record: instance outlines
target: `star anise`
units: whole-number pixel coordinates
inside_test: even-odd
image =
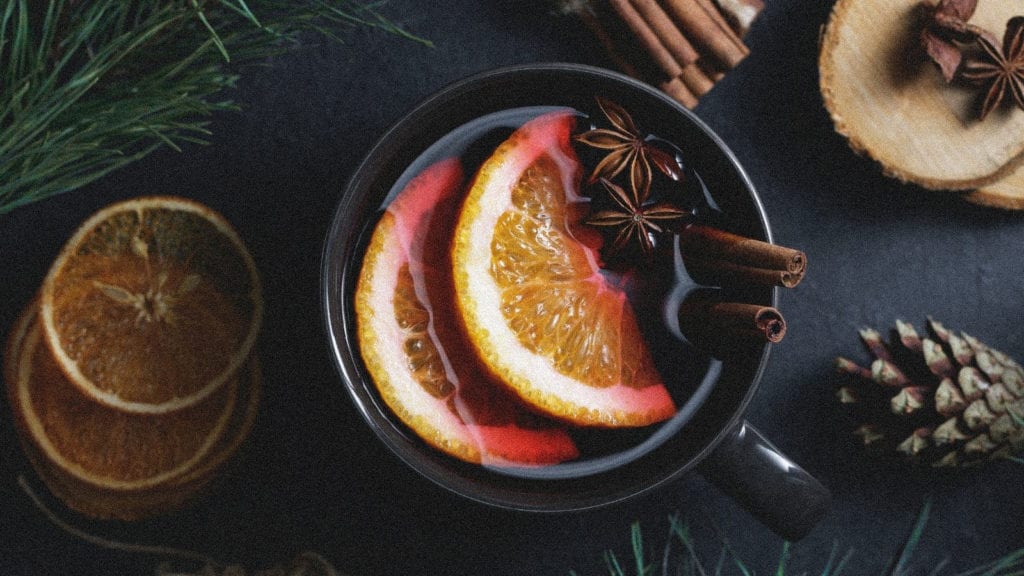
[[[921,43],[927,53],[938,66],[947,82],[953,81],[962,59],[962,52],[955,42],[972,42],[979,32],[978,28],[968,23],[976,8],[977,0],[941,0],[937,3],[927,0],[922,0],[919,5],[924,16],[920,36]]]
[[[596,165],[589,179],[590,184],[602,178],[612,179],[628,167],[633,197],[638,205],[647,199],[651,185],[652,175],[651,163],[673,180],[681,179],[680,168],[672,155],[656,147],[639,132],[631,116],[619,105],[605,98],[597,97],[597,103],[613,128],[596,128],[576,136],[577,141],[596,148],[609,150],[608,154]]]
[[[980,34],[975,42],[981,49],[980,56],[965,63],[961,75],[969,81],[988,87],[981,105],[980,119],[983,119],[1002,103],[1007,92],[1011,94],[1017,106],[1024,111],[1024,16],[1017,16],[1008,21],[1001,48],[996,39],[989,33]]]
[[[586,222],[594,226],[618,228],[612,247],[614,251],[620,251],[632,240],[636,241],[644,255],[650,254],[654,248],[653,234],[665,231],[659,223],[682,219],[690,213],[666,202],[650,203],[639,201],[620,187],[605,178],[600,178],[599,182],[605,187],[609,197],[615,201],[617,208],[601,210],[589,217]]]

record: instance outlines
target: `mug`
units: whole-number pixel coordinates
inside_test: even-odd
[[[697,363],[692,385],[674,417],[622,446],[567,465],[502,469],[463,462],[432,449],[399,421],[381,399],[361,359],[356,333],[353,298],[363,251],[388,197],[408,177],[411,167],[431,145],[466,123],[500,111],[544,107],[592,108],[597,95],[636,109],[661,137],[676,144],[685,162],[700,176],[706,189],[712,191],[716,223],[735,233],[769,242],[772,238],[765,212],[751,181],[727,146],[696,115],[656,89],[622,74],[591,66],[561,63],[543,63],[505,68],[481,73],[451,85],[423,101],[388,130],[353,173],[340,200],[327,233],[322,256],[321,301],[330,350],[346,390],[367,424],[393,453],[425,477],[459,495],[496,506],[525,511],[573,511],[615,503],[658,488],[687,473],[698,471],[772,529],[790,541],[803,537],[827,512],[831,495],[817,480],[793,463],[742,418],[769,360],[770,345],[757,343],[723,360],[709,358]],[[775,307],[778,295],[775,287],[749,286],[734,289],[731,297],[747,302]]]

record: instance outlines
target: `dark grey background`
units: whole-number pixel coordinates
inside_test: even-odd
[[[688,518],[715,562],[719,535],[758,573],[773,573],[783,543],[696,475],[628,503],[585,513],[550,515],[511,513],[460,500],[417,476],[383,448],[344,396],[327,349],[319,313],[319,257],[328,221],[347,177],[378,136],[415,103],[452,81],[496,66],[543,61],[570,61],[612,67],[596,42],[577,22],[552,15],[544,2],[389,1],[381,11],[437,45],[432,48],[378,32],[358,30],[344,44],[313,42],[265,67],[248,68],[234,97],[246,110],[215,117],[213,146],[161,152],[89,187],[0,216],[0,338],[31,297],[61,245],[81,219],[114,200],[144,194],[174,194],[199,199],[223,213],[248,241],[264,277],[267,315],[260,347],[267,391],[251,446],[240,464],[201,505],[182,514],[133,526],[90,522],[56,508],[73,524],[109,538],[190,548],[256,569],[287,560],[303,549],[317,550],[350,574],[604,574],[603,551],[611,549],[628,562],[630,524],[640,521],[651,556],[660,559],[672,513]],[[775,351],[748,417],[787,454],[821,479],[834,492],[834,507],[819,528],[791,548],[791,572],[820,573],[831,550],[854,551],[846,574],[878,574],[897,553],[926,499],[935,504],[914,564],[921,574],[948,557],[952,568],[965,569],[1024,546],[1024,465],[1008,462],[953,474],[878,464],[863,456],[849,437],[850,423],[835,403],[832,359],[840,353],[864,360],[856,330],[867,325],[885,329],[898,317],[921,325],[929,314],[1024,360],[1024,262],[1021,257],[1022,216],[971,206],[955,195],[925,191],[886,179],[871,161],[855,156],[833,131],[818,94],[817,60],[818,34],[832,6],[815,0],[771,0],[747,40],[753,53],[706,96],[696,111],[736,152],[762,196],[777,242],[806,250],[811,265],[805,282],[780,297],[791,330]],[[152,574],[161,557],[112,551],[71,538],[47,522],[15,484],[16,473],[27,473],[3,404],[0,479],[0,574]]]

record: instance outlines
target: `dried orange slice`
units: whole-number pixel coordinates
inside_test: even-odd
[[[186,408],[208,397],[234,376],[252,351],[261,321],[263,306],[259,279],[253,259],[234,229],[218,214],[197,202],[171,197],[145,197],[117,203],[102,210],[86,220],[64,246],[45,279],[41,291],[40,320],[45,338],[60,368],[84,394],[111,407],[130,412],[161,413]]]
[[[236,403],[237,389],[235,380],[204,401],[186,409],[163,415],[142,415],[123,412],[98,403],[85,396],[65,378],[43,343],[38,323],[32,323],[20,343],[20,351],[7,386],[22,431],[45,458],[68,475],[101,487],[127,491],[155,487],[188,473],[204,460],[225,433]]]
[[[259,367],[253,357],[242,371],[237,386],[229,384],[200,404],[174,413],[154,416],[125,413],[93,402],[68,383],[49,357],[40,336],[35,304],[27,308],[13,328],[5,352],[4,374],[8,396],[26,455],[45,485],[70,508],[94,517],[136,520],[181,507],[209,483],[250,432],[259,400]]]
[[[531,120],[511,135],[482,166],[460,212],[453,244],[453,264],[457,304],[471,342],[490,371],[505,381],[528,403],[545,412],[577,424],[613,427],[646,425],[670,417],[676,409],[654,366],[625,293],[601,274],[596,252],[571,232],[585,210],[577,194],[580,166],[568,142],[575,118],[568,113],[554,112]]]
[[[566,432],[526,412],[502,386],[490,379],[480,367],[457,327],[458,321],[451,300],[451,271],[447,248],[462,189],[462,170],[458,161],[453,159],[433,164],[410,181],[383,214],[374,231],[362,265],[355,296],[358,340],[365,364],[383,400],[396,415],[430,445],[459,459],[493,465],[543,465],[577,457],[578,451]]]

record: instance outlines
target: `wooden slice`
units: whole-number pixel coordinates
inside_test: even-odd
[[[1003,178],[966,195],[967,200],[976,204],[1010,210],[1024,210],[1024,166],[1020,166]]]
[[[964,190],[985,187],[1010,173],[1024,154],[1024,111],[1002,107],[983,121],[977,120],[976,100],[980,89],[955,81],[949,85],[919,46],[919,0],[837,0],[822,39],[819,61],[821,93],[838,132],[847,137],[852,148],[878,161],[887,175],[931,189]],[[1019,1],[981,0],[971,22],[1002,37],[1008,18],[1024,12]]]

